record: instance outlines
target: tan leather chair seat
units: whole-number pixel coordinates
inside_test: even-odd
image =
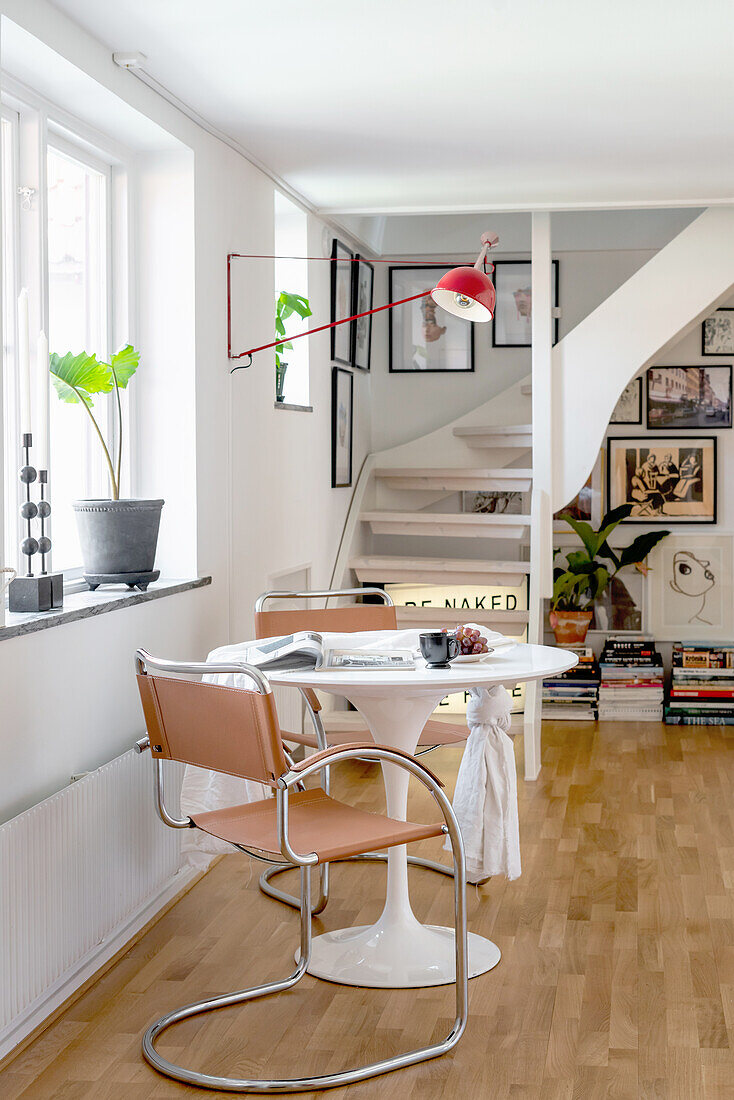
[[[469,731],[466,725],[450,724],[439,720],[429,719],[421,734],[418,743],[419,749],[431,746],[448,746],[462,744],[468,739]],[[282,730],[282,737],[286,741],[307,746],[313,748],[318,748],[318,742],[314,731],[296,733]],[[326,734],[327,744],[331,746],[340,746],[352,742],[355,736],[355,730],[328,730]]]
[[[400,821],[378,814],[373,814],[333,800],[320,787],[300,792],[291,792],[289,799],[289,837],[294,850],[302,854],[317,853],[320,864],[352,855],[443,835],[443,824],[422,824]],[[227,842],[271,853],[280,853],[277,831],[276,802],[274,798],[194,815],[193,820],[200,829]]]

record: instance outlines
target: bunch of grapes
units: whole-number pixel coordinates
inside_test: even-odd
[[[479,630],[468,626],[462,626],[456,632],[456,638],[460,646],[460,655],[482,654],[490,651],[487,642],[487,638],[481,635]]]

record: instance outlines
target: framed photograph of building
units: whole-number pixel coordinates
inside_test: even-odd
[[[373,308],[374,266],[357,255],[357,262],[351,266],[355,267],[353,314],[365,313]],[[353,352],[352,359],[354,367],[366,371],[370,371],[372,321],[372,316],[360,318],[352,323]]]
[[[617,403],[610,419],[610,424],[625,424],[640,425],[642,421],[642,377],[637,377],[626,386]]]
[[[659,640],[730,640],[734,631],[734,607],[732,538],[730,534],[695,535],[675,534],[663,539],[649,556],[648,591],[648,628]]]
[[[393,373],[469,372],[474,371],[474,324],[441,310],[429,295],[388,311],[389,353],[389,371]],[[389,300],[393,302],[429,291],[450,268],[442,265],[427,265],[423,267],[390,267],[389,272]]]
[[[607,505],[609,511],[625,503],[632,505],[632,512],[627,522],[653,524],[716,523],[717,497],[716,437],[683,438],[671,436],[655,438],[608,438]]]
[[[702,325],[702,356],[734,356],[734,307],[724,307],[719,309],[710,317],[705,319]]]
[[[694,430],[732,427],[732,366],[651,367],[646,371],[647,391],[647,430]]]
[[[335,237],[332,244],[331,265],[331,323],[351,317],[353,296],[352,286],[353,270],[357,265],[353,263],[353,253]],[[352,325],[345,323],[331,329],[331,360],[350,366],[352,361]]]
[[[494,318],[492,324],[492,347],[531,347],[532,310],[531,261],[496,261],[493,278],[497,297]],[[559,261],[553,260],[553,306],[557,307],[559,303]],[[558,342],[558,317],[553,320],[554,329],[553,344]]]
[[[332,447],[332,470],[331,483],[332,487],[349,487],[352,483],[353,404],[353,376],[351,372],[335,366],[332,370],[332,421],[331,425]]]

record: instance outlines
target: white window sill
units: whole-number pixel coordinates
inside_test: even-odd
[[[293,404],[285,402],[276,402],[274,404],[274,409],[305,412],[311,413],[314,411],[312,406],[308,405]]]
[[[64,591],[64,607],[54,611],[24,614],[5,612],[5,625],[0,627],[0,641],[28,634],[137,605],[209,585],[212,577],[203,577],[198,579],[178,580],[160,580],[151,584],[145,592],[130,590],[124,585],[111,585],[102,587],[94,591]]]

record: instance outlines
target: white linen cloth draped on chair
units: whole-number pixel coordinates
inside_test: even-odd
[[[507,732],[510,727],[511,697],[504,686],[471,689],[466,718],[470,733],[459,768],[453,801],[453,807],[460,825],[466,852],[467,881],[477,882],[488,877],[503,874],[510,880],[520,877],[521,869],[516,770],[513,743]]]
[[[273,791],[259,783],[187,765],[181,791],[181,809],[184,814],[191,816],[197,813],[258,800],[271,796]],[[411,649],[420,655],[419,629],[363,632],[357,633],[321,633],[326,648],[380,650]],[[230,845],[199,830],[190,830],[183,833],[182,852],[188,865],[199,867],[206,866],[214,855],[232,852]],[[218,647],[208,654],[207,662],[245,661],[248,647],[257,644],[256,640]],[[218,674],[204,677],[204,681],[232,687],[251,688],[252,683],[247,676],[240,674]]]

